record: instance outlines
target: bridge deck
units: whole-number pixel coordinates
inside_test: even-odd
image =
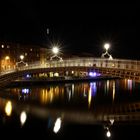
[[[46,73],[53,72],[64,73],[68,72],[69,73],[73,71],[74,72],[85,72],[96,71],[100,73],[105,76],[116,77],[125,78],[134,80],[138,82],[140,82],[140,61],[132,60],[115,59],[111,60],[98,58],[71,58],[73,59],[69,59],[61,61],[46,61],[45,63],[37,62],[21,67],[17,67],[16,69],[12,69],[5,71],[1,71],[0,78],[0,87],[3,87],[8,84],[13,80],[24,75],[28,73],[32,74],[39,73]]]

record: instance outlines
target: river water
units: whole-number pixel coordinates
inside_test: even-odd
[[[41,85],[41,84],[33,86],[24,86],[3,89],[0,94],[0,129],[3,133],[5,137],[7,131],[12,134],[15,129],[19,134],[25,133],[31,136],[36,136],[35,134],[39,134],[37,136],[43,136],[43,138],[65,138],[62,136],[75,136],[79,131],[79,136],[81,136],[81,132],[88,130],[89,133],[85,133],[84,136],[89,136],[91,130],[96,130],[97,132],[96,138],[101,136],[104,140],[104,134],[100,135],[100,132],[104,133],[105,125],[100,122],[104,122],[103,117],[100,121],[93,118],[97,115],[116,114],[121,114],[134,113],[139,111],[140,95],[140,83],[137,83],[131,80],[123,79],[110,80],[97,80],[90,82],[80,82],[51,84]],[[123,127],[126,127],[125,129],[128,129],[124,124]],[[132,129],[131,127],[128,131]],[[120,130],[118,129],[116,133]],[[63,127],[60,126],[63,124]],[[139,125],[136,126],[139,127]]]

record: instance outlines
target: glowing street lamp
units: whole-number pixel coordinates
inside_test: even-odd
[[[112,54],[111,56],[108,52],[109,47],[110,49],[110,44],[109,43],[105,43],[104,45],[105,51],[106,49],[105,53],[104,53],[100,56],[104,58],[106,56],[106,54],[111,61],[113,59]]]
[[[25,55],[20,55],[21,62],[22,60],[23,62],[24,56]]]
[[[56,46],[55,45],[52,49],[52,51],[56,56],[59,52],[59,48]]]
[[[104,46],[104,47],[107,52],[110,47],[110,44],[108,43],[107,42]]]
[[[60,61],[62,61],[64,60],[60,57],[58,55],[60,51],[58,46],[53,46],[52,50],[53,56],[51,56],[50,60],[51,60],[56,57],[57,59],[58,57]]]
[[[17,66],[22,63],[26,66],[28,66],[28,64],[23,61],[24,57],[24,55],[20,55],[19,58],[20,56],[20,61],[18,62],[16,62],[16,66]]]

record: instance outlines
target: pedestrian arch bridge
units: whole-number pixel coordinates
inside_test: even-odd
[[[62,61],[47,61],[43,63],[39,62],[37,62],[31,63],[25,66],[20,66],[13,69],[5,70],[6,71],[1,71],[0,76],[0,87],[3,87],[7,85],[12,81],[27,74],[33,74],[46,73],[46,74],[51,72],[54,73],[58,72],[60,76],[72,76],[70,77],[77,75],[81,78],[82,78],[81,73],[87,73],[93,71],[95,71],[101,74],[102,75],[113,77],[117,77],[130,79],[135,80],[139,82],[140,80],[140,61],[134,60],[115,59],[111,60],[102,58],[87,58],[79,57],[77,58],[65,59]]]

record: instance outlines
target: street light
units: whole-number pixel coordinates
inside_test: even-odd
[[[58,46],[53,46],[52,49],[53,56],[50,57],[50,60],[54,59],[52,58],[57,58],[61,61],[62,61],[64,60],[60,57],[58,55],[60,51]]]
[[[16,62],[16,66],[18,66],[20,64],[25,64],[23,65],[28,66],[28,64],[23,61],[24,57],[24,55],[20,55],[20,61],[18,62]]]
[[[107,42],[104,46],[104,47],[106,50],[107,52],[110,47],[110,44],[108,43]]]
[[[59,52],[59,48],[56,46],[55,45],[52,49],[52,51],[56,56]]]
[[[109,43],[105,43],[104,45],[105,51],[106,52],[101,55],[102,58],[105,58],[106,55],[109,59],[110,60],[112,60],[113,59],[112,54],[111,56],[108,52],[109,47],[110,49],[110,44]]]
[[[20,55],[21,62],[22,60],[23,62],[24,56],[25,55]]]

